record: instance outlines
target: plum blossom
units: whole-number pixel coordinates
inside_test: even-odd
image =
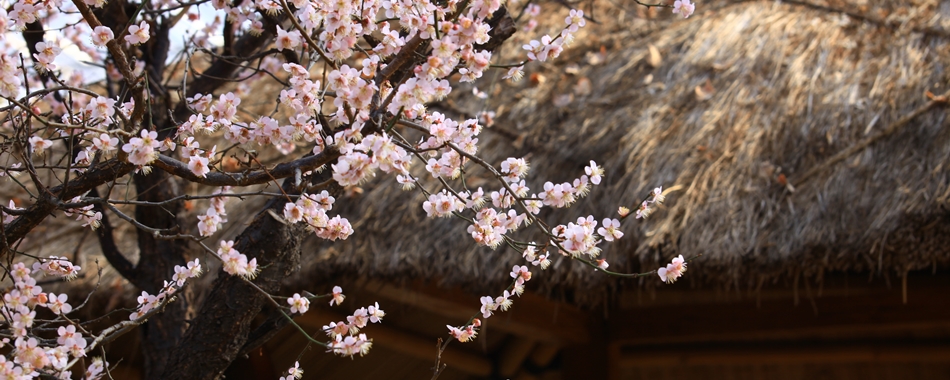
[[[626,207],[622,206],[618,207],[618,215],[622,218],[624,218],[628,216],[630,212],[630,209]]]
[[[334,306],[334,304],[339,305],[344,301],[345,297],[345,296],[341,287],[339,286],[334,286],[332,290],[332,298],[329,304],[330,306]]]
[[[189,160],[188,167],[191,172],[197,176],[204,178],[210,172],[209,163],[209,159],[201,155],[190,155]]]
[[[276,49],[281,50],[288,49],[293,50],[300,46],[301,42],[301,36],[300,32],[295,30],[288,32],[284,30],[279,26],[277,28]]]
[[[125,36],[125,41],[132,45],[137,45],[145,42],[149,40],[150,36],[150,25],[144,20],[137,25],[134,24],[129,26],[128,31],[128,35]]]
[[[510,182],[514,182],[526,175],[529,169],[529,163],[523,158],[516,158],[510,157],[501,163],[501,173],[505,175],[505,179]]]
[[[209,208],[205,214],[198,216],[199,222],[198,226],[199,232],[201,236],[209,236],[216,232],[223,220],[215,208]]]
[[[604,171],[602,167],[598,167],[596,163],[592,159],[590,162],[590,166],[585,167],[585,172],[590,178],[590,182],[594,184],[594,185],[598,185],[601,181],[601,177],[604,175]]]
[[[289,372],[287,376],[280,377],[279,380],[288,380],[301,379],[304,371],[299,367],[299,362],[295,362],[294,367],[289,368],[287,372]]]
[[[695,5],[689,0],[675,0],[673,7],[673,13],[678,14],[684,17],[684,19],[689,17],[693,13],[695,9]]]
[[[387,314],[383,310],[379,308],[378,302],[374,303],[374,305],[367,306],[367,313],[369,316],[370,322],[375,323],[381,323],[382,319]]]
[[[105,369],[108,365],[108,363],[103,361],[103,358],[97,357],[93,359],[91,364],[87,367],[85,375],[85,379],[90,380],[96,380],[101,379],[104,374]]]
[[[112,30],[108,27],[104,26],[98,26],[94,28],[92,38],[93,44],[97,46],[104,47],[110,41],[114,38],[114,34]]]
[[[428,200],[423,203],[423,208],[429,217],[443,217],[450,216],[454,212],[459,211],[465,206],[458,198],[444,190],[439,193],[429,195]]]
[[[39,42],[35,45],[35,49],[39,52],[33,55],[38,70],[42,72],[47,71],[55,70],[56,66],[53,63],[56,58],[61,52],[62,50],[56,42],[47,42]]]
[[[233,248],[234,242],[221,240],[217,253],[219,257],[223,261],[223,265],[222,269],[229,274],[243,277],[247,279],[252,279],[256,277],[259,269],[256,258],[248,260],[246,255],[241,253]]]
[[[29,142],[33,150],[36,155],[41,156],[44,154],[46,149],[52,148],[52,141],[43,138],[39,136],[33,136],[29,138]]]
[[[109,153],[118,149],[119,140],[107,134],[103,133],[98,136],[92,139],[93,145],[96,149],[101,151],[104,153]]]
[[[143,129],[140,134],[140,137],[132,137],[129,142],[123,145],[122,150],[129,153],[128,159],[130,163],[141,166],[147,165],[153,161],[158,157],[158,152],[155,150],[161,146],[161,141],[157,141],[157,132]]]
[[[66,302],[68,296],[65,294],[60,294],[58,295],[50,293],[48,296],[49,301],[48,301],[46,306],[55,314],[67,314],[72,311],[72,306]]]
[[[488,318],[492,315],[493,311],[499,307],[495,302],[494,298],[490,296],[484,296],[479,299],[482,305],[480,309],[483,318]]]
[[[657,273],[661,280],[669,284],[673,283],[684,274],[687,268],[684,256],[680,255],[678,257],[674,258],[670,264],[663,268],[658,268]]]
[[[50,256],[46,259],[42,259],[38,262],[33,264],[33,273],[42,272],[48,276],[61,276],[68,280],[76,277],[81,269],[81,267],[73,264],[65,257]]]
[[[665,201],[665,196],[663,193],[662,186],[654,189],[651,194],[654,203],[660,204]]]
[[[298,313],[302,314],[306,313],[309,308],[310,304],[309,298],[301,297],[299,293],[295,293],[292,297],[287,299],[288,304],[292,305],[290,309],[291,313]]]
[[[453,326],[447,325],[446,327],[448,328],[451,335],[459,341],[464,343],[469,341],[475,337],[477,332],[474,325],[463,326],[462,328],[458,328]]]
[[[200,264],[198,259],[193,260],[195,261],[188,262],[187,266],[184,267],[177,265],[174,267],[175,273],[171,279],[175,282],[178,287],[183,286],[186,280],[190,278],[198,277],[202,272],[202,268]]]
[[[602,223],[602,227],[598,229],[597,233],[604,237],[604,240],[609,241],[619,240],[624,234],[619,230],[620,224],[619,220],[615,219],[605,218]]]
[[[568,30],[571,32],[575,32],[581,27],[585,27],[586,23],[583,10],[571,9],[568,16],[565,18],[565,22],[568,26]]]
[[[355,337],[351,335],[344,338],[342,335],[337,335],[335,341],[330,343],[329,347],[329,351],[342,356],[353,356],[357,354],[364,355],[368,352],[372,345],[372,341],[368,339],[365,334],[360,334]]]
[[[636,219],[645,219],[651,215],[654,211],[650,204],[650,202],[644,201],[636,211]]]

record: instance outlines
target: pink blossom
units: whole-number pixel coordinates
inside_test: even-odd
[[[342,288],[339,286],[334,286],[332,290],[332,298],[330,302],[330,306],[333,306],[334,304],[339,305],[344,301],[345,297],[343,293]]]
[[[659,268],[657,271],[658,276],[665,282],[671,284],[684,274],[686,270],[686,263],[682,255],[680,255],[673,259],[671,263],[664,268]]]
[[[64,257],[50,256],[46,259],[42,259],[38,262],[33,264],[33,272],[43,272],[48,276],[62,276],[68,280],[76,277],[81,269],[79,266],[72,264],[69,260]]]
[[[651,194],[652,198],[652,202],[655,203],[660,204],[665,201],[665,196],[663,193],[662,186],[654,189]]]
[[[428,200],[423,203],[423,208],[429,217],[445,217],[450,216],[453,212],[460,211],[464,205],[453,195],[449,194],[446,190],[442,190],[440,193],[432,194],[429,196]]]
[[[198,226],[199,232],[201,236],[209,236],[213,234],[219,227],[222,222],[222,220],[218,213],[214,208],[210,208],[205,214],[198,216],[199,222]]]
[[[156,159],[158,155],[157,148],[162,144],[157,139],[157,132],[143,129],[140,134],[140,137],[134,137],[130,139],[128,143],[124,144],[122,148],[125,152],[129,153],[128,159],[130,163],[140,166],[147,165]]]
[[[118,149],[118,145],[119,141],[118,138],[111,137],[110,135],[104,133],[92,139],[93,145],[97,150],[101,150],[105,153],[109,153]]]
[[[67,314],[72,311],[72,306],[66,302],[67,298],[67,294],[61,294],[57,295],[50,293],[48,296],[49,300],[46,305],[53,313],[58,314]]]
[[[501,163],[501,173],[505,175],[505,179],[510,182],[516,181],[526,175],[529,169],[529,163],[523,158],[516,158],[510,157]]]
[[[687,18],[693,13],[695,9],[695,5],[689,0],[675,0],[673,7],[673,13],[681,15],[685,18]]]
[[[448,328],[451,335],[459,341],[464,343],[469,341],[475,337],[477,333],[474,326],[469,325],[462,328],[457,328],[449,325],[445,326]]]
[[[295,366],[288,369],[288,375],[285,377],[281,377],[280,380],[286,380],[301,379],[304,371],[299,367],[299,362],[295,362]]]
[[[196,277],[200,275],[202,271],[202,269],[197,258],[193,261],[189,262],[186,267],[176,265],[174,269],[175,273],[171,279],[175,282],[178,287],[183,286],[187,279]]]
[[[210,171],[208,158],[201,155],[191,155],[189,159],[188,167],[191,172],[197,176],[204,178]]]
[[[378,301],[372,305],[367,307],[367,312],[370,317],[370,322],[375,323],[381,323],[382,319],[387,314],[383,310],[379,308]]]
[[[46,71],[55,70],[56,67],[53,63],[56,58],[62,51],[57,42],[38,42],[35,46],[35,49],[39,52],[33,55],[37,68],[41,71]]]
[[[351,336],[344,337],[341,335],[337,335],[336,340],[329,345],[329,350],[342,356],[355,356],[358,352],[361,356],[366,354],[369,350],[372,344],[372,342],[367,338],[365,334],[361,334],[355,337]]]
[[[598,229],[598,234],[604,237],[604,240],[609,241],[619,240],[624,234],[619,230],[620,224],[619,220],[615,219],[605,218],[602,223],[604,226]]]
[[[129,34],[125,36],[125,41],[132,45],[137,45],[145,42],[149,40],[150,36],[150,25],[144,20],[137,25],[130,25],[128,29]]]
[[[636,211],[636,219],[645,219],[651,215],[655,211],[651,206],[650,202],[644,201]]]
[[[92,41],[94,45],[99,46],[106,46],[106,44],[114,38],[114,34],[112,30],[108,27],[104,26],[98,26],[93,29]]]
[[[277,28],[276,49],[281,50],[288,49],[293,50],[300,46],[301,42],[301,36],[300,32],[295,30],[290,32],[285,31],[279,25]]]
[[[590,182],[595,185],[599,184],[601,180],[601,176],[603,176],[604,172],[603,168],[597,166],[597,165],[592,159],[590,162],[590,166],[585,167],[585,171],[588,176],[590,176]]]
[[[39,136],[33,136],[29,138],[29,142],[32,147],[34,154],[39,155],[43,155],[46,149],[52,148],[52,141],[43,138]]]
[[[290,309],[291,313],[298,313],[302,314],[306,313],[309,308],[310,302],[308,298],[302,297],[298,293],[294,293],[293,297],[287,299],[288,304],[292,305]]]
[[[50,365],[51,363],[49,358],[43,347],[39,346],[37,340],[33,338],[26,339],[22,338],[18,338],[15,345],[16,347],[16,360],[17,362],[30,365],[36,368],[42,368]]]
[[[498,305],[495,304],[493,297],[489,296],[484,296],[480,298],[481,305],[480,312],[482,313],[482,317],[487,319],[491,316],[493,311],[497,309]]]

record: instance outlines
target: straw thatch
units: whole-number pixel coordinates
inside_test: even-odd
[[[605,245],[604,256],[615,270],[648,271],[678,254],[703,256],[691,263],[686,282],[719,284],[728,288],[754,289],[765,283],[818,279],[827,271],[852,271],[887,276],[912,270],[945,267],[950,261],[948,203],[950,199],[950,131],[945,110],[940,103],[885,136],[874,138],[905,116],[930,102],[925,92],[942,93],[948,90],[950,49],[946,35],[947,5],[846,4],[842,1],[826,4],[865,18],[823,8],[762,1],[720,5],[708,4],[689,20],[635,18],[636,7],[609,14],[626,18],[589,27],[558,61],[534,66],[525,80],[512,84],[500,80],[480,85],[492,95],[486,102],[464,94],[440,105],[443,112],[469,115],[481,110],[497,110],[496,125],[483,134],[484,153],[493,163],[510,156],[527,156],[532,164],[531,187],[539,189],[544,180],[563,182],[579,176],[590,159],[608,168],[606,181],[570,211],[542,214],[550,224],[566,223],[589,213],[600,219],[614,215],[618,206],[634,207],[656,185],[669,188],[667,205],[645,222],[628,221],[623,228],[627,236],[619,243]],[[518,253],[503,247],[496,251],[474,246],[461,221],[426,219],[419,192],[397,192],[394,181],[387,179],[366,185],[364,194],[339,200],[339,211],[353,221],[358,233],[348,241],[329,244],[312,241],[314,255],[303,272],[308,281],[357,275],[392,278],[425,278],[491,292],[501,289],[512,264],[522,262]],[[621,282],[563,259],[550,270],[536,275],[533,287],[581,304],[598,302]],[[801,182],[799,176],[861,142],[870,143]],[[470,173],[477,186],[495,187],[481,171]],[[660,280],[649,276],[640,282],[655,286]],[[516,60],[513,50],[502,56]]]

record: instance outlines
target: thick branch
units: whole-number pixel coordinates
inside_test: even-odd
[[[167,156],[161,156],[151,165],[164,171],[192,182],[215,186],[246,186],[265,183],[273,180],[294,176],[298,171],[302,173],[315,170],[337,158],[340,154],[335,150],[327,150],[318,155],[312,155],[290,162],[280,164],[269,170],[260,170],[248,173],[230,173],[210,172],[204,177],[198,177],[182,162]]]
[[[252,322],[267,301],[265,296],[238,277],[221,274],[215,281],[200,310],[192,321],[184,337],[167,364],[163,379],[217,379],[239,353],[247,341]],[[289,225],[272,217],[267,210],[279,211],[287,201],[282,197],[274,197],[236,240],[235,249],[257,259],[262,270],[254,282],[263,290],[272,294],[278,291],[283,280],[297,270],[300,258],[300,244],[305,231],[300,224]],[[287,180],[284,185],[285,191],[293,191],[292,180]]]
[[[2,245],[4,250],[11,243],[21,239],[41,222],[61,204],[61,199],[69,199],[85,193],[97,186],[113,180],[131,172],[136,167],[131,164],[112,159],[86,171],[82,176],[72,180],[66,184],[51,188],[48,192],[40,193],[36,202],[28,208],[26,214],[11,222],[4,230],[4,238],[8,244]],[[0,252],[0,257],[6,256],[7,251]],[[57,197],[50,195],[55,193]]]

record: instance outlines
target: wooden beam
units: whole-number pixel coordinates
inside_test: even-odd
[[[370,324],[362,332],[372,339],[374,345],[379,345],[414,358],[432,361],[434,366],[437,353],[436,339],[429,339],[423,338],[377,324]],[[458,348],[458,345],[450,345],[441,355],[442,362],[457,370],[477,376],[486,377],[492,374],[493,363],[490,359]],[[325,309],[313,308],[305,314],[295,318],[296,322],[311,329],[318,329],[332,321],[345,321],[347,317]]]
[[[950,344],[906,345],[889,343],[885,344],[871,345],[862,343],[847,345],[831,345],[827,344],[772,346],[753,345],[724,347],[718,346],[714,348],[700,349],[624,350],[618,364],[620,368],[685,366],[696,365],[774,365],[799,364],[882,363],[950,362]]]
[[[910,293],[907,304],[903,303],[900,288],[890,289],[853,286],[849,295],[825,296],[806,299],[796,306],[791,298],[757,301],[751,298],[744,301],[714,304],[670,304],[643,309],[613,312],[609,322],[611,344],[629,346],[701,343],[783,341],[827,341],[849,339],[889,339],[894,338],[929,339],[950,338],[950,309],[944,301],[950,293],[950,281],[945,277],[938,280],[909,278]]]
[[[622,310],[635,310],[687,305],[692,307],[697,305],[758,302],[777,300],[783,301],[799,299],[802,303],[808,303],[808,291],[801,284],[797,290],[792,286],[766,286],[759,289],[731,290],[713,289],[694,289],[683,285],[677,284],[650,291],[639,287],[628,288],[622,291],[617,302],[618,308]],[[816,284],[814,278],[810,280],[810,291],[814,292],[814,298],[875,296],[885,299],[903,301],[904,286],[898,287],[879,279],[870,283],[865,275],[828,274],[823,276],[821,284]],[[950,275],[943,273],[934,275],[929,273],[912,273],[908,275],[906,287],[908,302],[926,301],[933,288],[950,289]]]
[[[526,338],[514,337],[512,341],[507,344],[503,349],[499,361],[499,373],[502,377],[509,378],[515,375],[536,344],[536,342]]]
[[[538,344],[531,354],[531,360],[534,365],[540,368],[545,368],[549,366],[551,362],[560,350],[559,346],[551,344]]]
[[[539,341],[558,344],[581,344],[590,340],[587,314],[568,304],[552,302],[540,296],[526,292],[520,297],[513,297],[514,305],[509,311],[499,313],[484,322],[488,328],[523,337],[527,337]],[[478,313],[479,302],[477,297],[458,289],[442,289],[433,284],[427,284],[416,280],[405,287],[374,280],[366,280],[364,290],[383,298],[456,320],[459,325]]]

